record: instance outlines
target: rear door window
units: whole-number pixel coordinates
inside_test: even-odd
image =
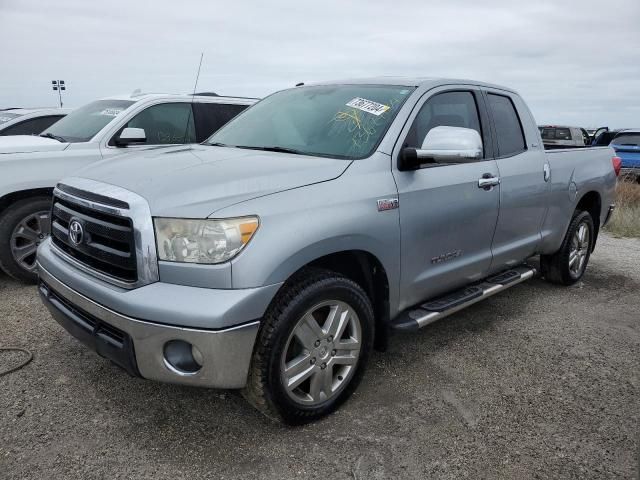
[[[199,143],[203,142],[224,125],[237,115],[248,107],[248,105],[227,104],[219,103],[196,103],[193,105],[195,122],[196,140]]]
[[[504,157],[514,155],[522,152],[526,150],[526,146],[523,128],[512,100],[507,96],[489,93],[488,98],[489,107],[492,113],[493,120],[497,139],[498,153],[500,157]]]

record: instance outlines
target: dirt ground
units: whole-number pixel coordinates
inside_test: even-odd
[[[236,392],[181,387],[135,379],[83,347],[50,318],[32,286],[22,286],[0,274],[0,346],[19,346],[33,350],[34,360],[21,370],[0,378],[0,479],[140,479],[329,478],[333,479],[476,478],[638,478],[640,398],[640,240],[602,236],[583,282],[571,288],[554,287],[537,278],[411,335],[394,336],[388,352],[375,354],[359,390],[339,412],[315,424],[292,429],[273,424],[252,409]],[[18,361],[18,355],[0,352],[0,371]]]

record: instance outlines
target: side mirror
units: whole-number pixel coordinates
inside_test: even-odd
[[[140,128],[127,127],[123,129],[123,130],[115,142],[117,146],[125,147],[129,145],[138,144],[146,142],[146,134],[144,129]]]
[[[477,130],[460,127],[440,126],[431,129],[427,134],[420,149],[406,148],[401,153],[399,165],[400,170],[411,170],[419,168],[424,163],[463,163],[476,161],[482,157],[482,140]]]

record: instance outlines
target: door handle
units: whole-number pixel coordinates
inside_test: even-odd
[[[478,188],[482,188],[488,190],[495,186],[499,185],[500,183],[500,178],[498,177],[494,177],[489,174],[485,174],[482,178],[478,179]]]
[[[548,163],[545,163],[543,169],[543,174],[545,183],[546,182],[548,182],[550,178],[550,167]]]

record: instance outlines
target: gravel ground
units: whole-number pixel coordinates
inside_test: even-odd
[[[24,287],[0,275],[0,346],[22,346],[34,351],[34,361],[24,368],[0,379],[0,478],[94,479],[111,478],[321,478],[344,479],[439,478],[638,478],[640,400],[640,240],[602,236],[583,283],[570,288],[554,287],[536,278],[411,335],[395,336],[386,354],[376,353],[358,391],[339,412],[316,424],[291,429],[270,423],[249,407],[236,392],[207,390],[160,384],[133,378],[81,346],[49,317],[32,287]],[[0,352],[0,370],[18,360],[17,356]]]

